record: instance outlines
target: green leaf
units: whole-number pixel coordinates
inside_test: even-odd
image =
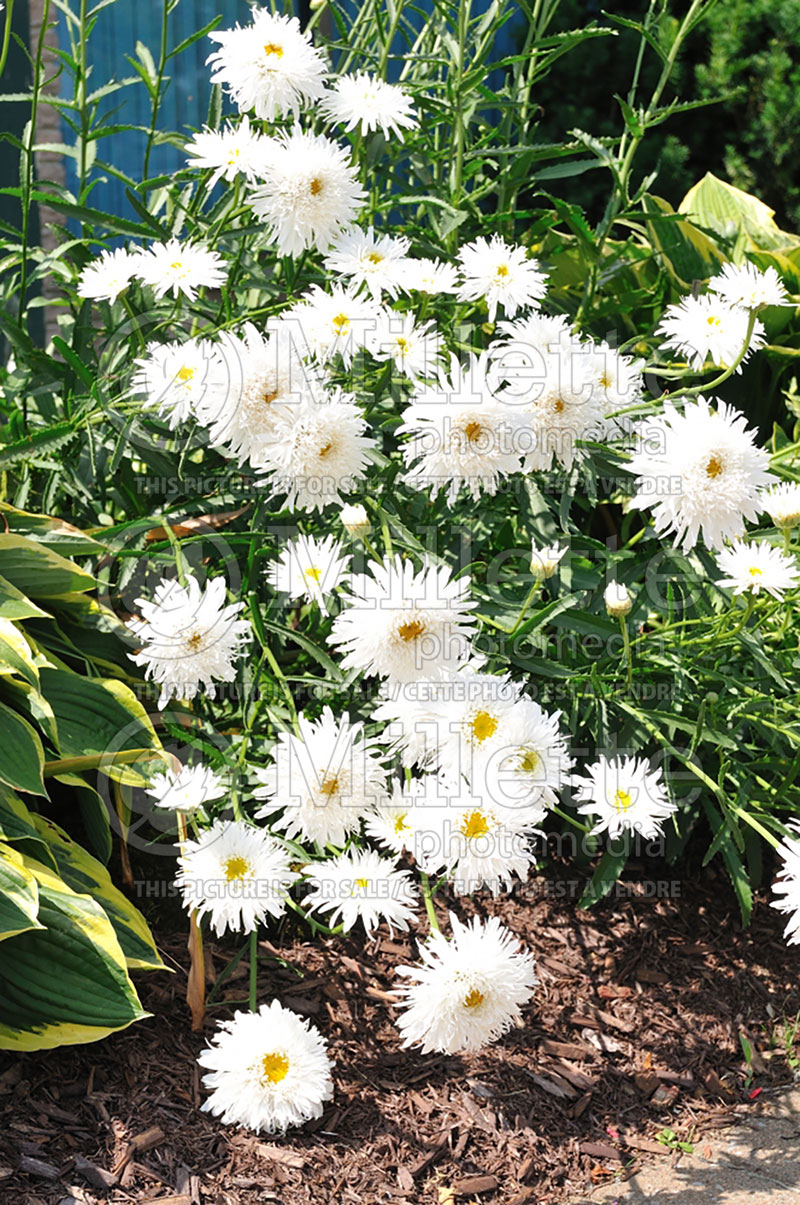
[[[100,769],[114,779],[135,786],[142,786],[149,782],[153,761],[142,759],[141,767],[113,763],[117,754],[139,749],[160,751],[161,745],[146,712],[130,688],[113,679],[85,679],[71,671],[45,668],[41,672],[41,689],[52,705],[58,730],[60,749],[63,758],[104,756]]]
[[[667,201],[651,194],[645,194],[642,198],[642,206],[648,217],[647,228],[653,246],[664,258],[682,287],[689,289],[694,280],[706,280],[717,273],[727,258],[709,236],[686,220],[673,220],[674,211]],[[661,220],[669,216],[669,221]]]
[[[64,556],[90,556],[107,552],[107,546],[65,520],[47,515],[23,511],[5,502],[0,502],[0,513],[13,534],[27,536],[53,548]]]
[[[48,613],[40,608],[23,594],[20,590],[5,578],[0,577],[0,617],[10,620],[20,620],[28,618],[50,618]]]
[[[67,1043],[83,1043],[98,1040],[148,1015],[141,1007],[126,966],[125,958],[111,923],[100,905],[88,896],[73,892],[53,871],[26,855],[23,863],[37,881],[39,896],[38,918],[44,929],[22,933],[0,944],[0,1049],[20,1051],[48,1049]]]
[[[38,889],[36,879],[25,866],[22,854],[6,843],[0,843],[0,941],[32,929],[43,928],[37,919],[38,907]]]
[[[113,884],[105,866],[69,837],[67,833],[53,822],[37,814],[33,819],[36,828],[51,850],[62,878],[73,891],[89,896],[101,905],[113,926],[130,969],[164,969],[149,929],[141,913]]]
[[[782,231],[774,221],[774,211],[757,198],[707,173],[702,180],[692,187],[680,203],[678,211],[689,216],[696,224],[707,228],[732,241],[741,231],[744,235],[745,249],[772,250],[800,245],[800,236]]]
[[[19,535],[5,534],[0,536],[0,575],[8,580],[24,594],[35,599],[50,599],[76,591],[81,592],[93,589],[96,583],[93,577],[52,549],[34,540]]]
[[[0,781],[21,791],[38,795],[46,795],[42,777],[44,755],[40,738],[30,724],[9,707],[0,702],[0,748],[3,752],[0,761]]]
[[[9,675],[17,675],[36,689],[39,685],[38,671],[34,661],[34,655],[22,632],[8,619],[0,618],[0,678]]]
[[[40,455],[58,450],[75,438],[77,432],[70,422],[61,422],[47,429],[37,431],[19,440],[0,447],[0,466],[7,466],[21,462],[26,462]]]
[[[98,792],[77,774],[63,774],[55,776],[55,781],[71,788],[77,800],[82,823],[86,834],[88,846],[102,863],[108,864],[113,848],[113,844],[108,810],[105,802]]]
[[[579,907],[588,909],[609,893],[618,879],[629,856],[631,840],[627,832],[610,842],[579,902]]]

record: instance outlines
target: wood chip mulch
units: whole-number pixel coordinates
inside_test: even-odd
[[[446,924],[446,902],[462,916],[497,914],[536,954],[540,984],[522,1026],[475,1057],[426,1057],[400,1050],[389,997],[395,967],[416,957],[412,938],[288,940],[261,943],[260,999],[275,997],[315,1023],[329,1039],[337,1093],[320,1121],[276,1139],[226,1127],[199,1110],[205,1096],[195,1059],[206,1039],[192,1032],[184,1001],[187,964],[184,934],[161,934],[159,945],[174,973],[139,977],[142,998],[153,1017],[98,1044],[0,1059],[0,1199],[4,1205],[94,1205],[98,1202],[173,1205],[376,1203],[451,1205],[551,1205],[636,1168],[638,1160],[675,1159],[674,1142],[694,1142],[705,1129],[769,1107],[771,1092],[792,1081],[800,1052],[794,1029],[800,1007],[800,952],[782,941],[782,919],[760,895],[751,927],[743,933],[730,892],[711,868],[699,883],[681,881],[679,898],[647,899],[635,892],[580,912],[563,881],[538,877],[502,901],[445,901],[439,913]],[[224,983],[206,1021],[206,1035],[247,993],[247,957]],[[233,942],[208,945],[208,968],[218,975],[237,949]]]

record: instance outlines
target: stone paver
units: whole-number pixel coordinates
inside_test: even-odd
[[[630,1180],[604,1184],[570,1205],[612,1205],[615,1201],[622,1205],[800,1205],[800,1087],[767,1097],[762,1111],[731,1128],[699,1135],[694,1141],[694,1154],[667,1157],[645,1156],[646,1162]]]

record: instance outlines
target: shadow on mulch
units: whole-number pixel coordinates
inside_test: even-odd
[[[4,1205],[55,1205],[67,1201],[229,1205],[412,1202],[518,1205],[562,1201],[645,1161],[670,1156],[658,1135],[669,1129],[680,1139],[763,1108],[770,1088],[791,1082],[797,1049],[791,1027],[800,1009],[800,950],[785,947],[781,917],[760,897],[751,927],[743,933],[729,887],[711,868],[700,883],[682,882],[673,898],[645,898],[633,881],[622,885],[629,893],[581,913],[564,881],[538,877],[501,901],[454,901],[460,916],[497,914],[535,952],[540,985],[521,1027],[475,1057],[426,1057],[401,1051],[388,997],[397,964],[415,958],[411,939],[288,941],[261,944],[260,999],[278,998],[323,1030],[335,1063],[336,1096],[320,1121],[276,1140],[221,1126],[199,1109],[204,1097],[195,1060],[205,1037],[191,1033],[184,1001],[187,962],[184,935],[161,934],[160,948],[177,973],[140,978],[142,1000],[154,1017],[98,1044],[3,1059],[0,1065],[0,1199]],[[205,1031],[248,993],[246,960],[224,984]],[[237,948],[234,942],[210,944],[208,962],[218,974]],[[743,1058],[742,1033],[751,1052],[749,1065]]]

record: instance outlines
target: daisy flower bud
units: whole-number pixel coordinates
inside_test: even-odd
[[[769,515],[776,527],[784,531],[790,531],[800,523],[800,483],[790,482],[784,482],[773,486],[761,494],[760,499],[761,507]]]
[[[538,579],[543,580],[551,578],[556,572],[560,562],[568,550],[568,545],[555,544],[539,549],[532,543],[530,572]]]
[[[610,582],[604,592],[604,601],[608,615],[617,618],[623,618],[629,614],[632,609],[633,604],[631,596],[624,584],[616,582]]]
[[[406,1010],[398,1022],[404,1047],[419,1046],[424,1053],[439,1052],[450,1054],[474,1052],[495,1041],[511,1028],[521,1015],[521,1008],[530,998],[537,982],[532,955],[521,950],[517,938],[494,917],[483,923],[477,918],[465,925],[451,913],[452,939],[448,940],[441,932],[432,932],[426,944],[420,947],[421,962],[414,966],[399,966],[396,973],[412,982],[397,989],[400,1007]]]
[[[717,558],[719,567],[727,576],[717,582],[718,586],[731,588],[734,594],[748,593],[756,595],[763,591],[778,599],[782,599],[785,591],[795,588],[800,581],[793,558],[785,555],[764,540],[747,544],[739,540],[720,552]]]
[[[198,1058],[198,1064],[210,1073],[203,1076],[203,1083],[212,1093],[201,1108],[221,1118],[224,1124],[241,1125],[256,1132],[283,1133],[291,1126],[299,1126],[322,1115],[324,1103],[333,1097],[332,1065],[326,1051],[326,1041],[315,1027],[275,1000],[252,1013],[237,1011],[232,1020],[220,1022],[217,1034]]]
[[[358,538],[368,535],[373,529],[366,510],[362,504],[354,504],[346,503],[342,508],[340,514],[340,521],[350,536]]]

